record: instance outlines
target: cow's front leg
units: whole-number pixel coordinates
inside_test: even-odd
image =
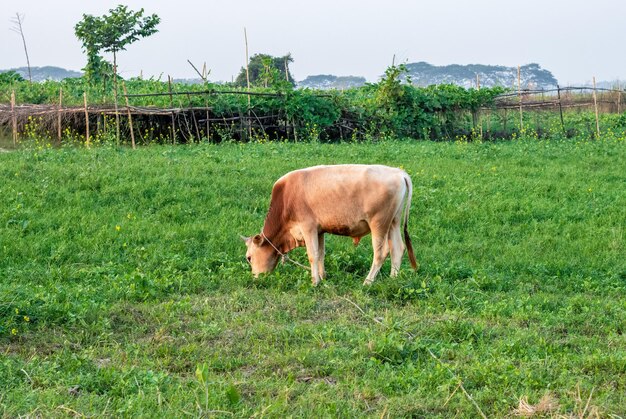
[[[304,238],[311,270],[312,282],[313,286],[317,286],[320,281],[319,264],[319,252],[318,231],[309,231],[304,234]]]
[[[325,279],[326,276],[324,263],[325,251],[325,238],[324,233],[319,233],[318,236],[318,272],[321,279]]]

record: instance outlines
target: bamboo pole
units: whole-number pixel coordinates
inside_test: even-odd
[[[560,118],[562,129],[564,134],[566,133],[565,131],[563,114],[562,103],[560,91],[560,87],[557,83],[557,93],[559,109],[560,114]]]
[[[83,94],[84,104],[85,119],[86,125],[86,147],[89,148],[90,146],[90,133],[89,118],[87,100],[87,95],[86,90]]]
[[[199,128],[193,107],[193,105],[191,101],[191,96],[187,94],[189,105],[189,112],[190,110],[192,116],[192,120],[194,124],[195,129],[198,143],[200,142],[200,133]]]
[[[292,126],[294,138],[294,141],[297,142],[299,141],[298,134],[297,125],[295,117],[292,117],[291,122],[292,120]]]
[[[117,73],[116,52],[114,49],[113,53],[113,57],[114,83],[114,102],[115,106],[116,128],[116,143],[118,147],[120,143],[120,124],[118,98],[118,90]]]
[[[483,123],[480,108],[478,108],[476,112],[477,112],[477,117],[479,128],[480,137],[482,140],[483,136]],[[478,72],[476,75],[476,80],[477,90],[480,91],[480,78]]]
[[[15,91],[13,90],[11,94],[11,109],[12,129],[12,133],[13,145],[16,146],[17,144],[17,119],[15,111]]]
[[[61,143],[62,135],[62,108],[63,94],[63,90],[61,87],[59,90],[59,103],[57,115],[57,128],[58,140],[59,144]]]
[[[618,82],[618,93],[617,108],[617,112],[618,114],[621,113],[621,91],[622,93],[621,87],[621,83]]]
[[[24,34],[23,26],[22,26],[24,19],[24,15],[20,15],[19,13],[16,13],[16,17],[9,20],[16,25],[9,30],[11,30],[16,33],[19,34],[23,42],[23,46],[26,58],[28,71],[29,81],[32,85],[32,74],[31,67]]]
[[[523,112],[522,105],[521,84],[521,69],[519,65],[518,66],[518,73],[517,71],[518,79],[518,92],[519,102],[520,122],[520,131],[524,130],[523,129]]]
[[[97,131],[99,135],[102,129],[103,132],[105,137],[106,137],[108,132],[107,123],[107,115],[103,113],[101,113],[99,118],[98,119],[98,124]],[[106,92],[106,77],[107,76],[103,77],[103,92],[105,92]],[[102,105],[104,105],[107,101],[106,97],[106,93],[102,94]]]
[[[248,94],[250,91],[249,67],[249,63],[248,44],[247,31],[244,26],[245,49],[246,57],[246,70],[247,88]],[[251,100],[249,93],[248,96],[248,119],[247,123],[248,127],[248,139],[252,138],[251,131],[251,123],[250,118],[251,118],[250,114]]]
[[[175,122],[175,115],[173,109],[173,102],[172,89],[171,78],[168,74],[168,86],[170,102],[170,108],[172,109],[171,114],[171,124],[172,140],[172,144],[176,144],[176,136],[175,131],[176,133]]]
[[[206,134],[207,142],[210,142],[210,116],[208,104],[208,100],[205,96],[206,119]]]
[[[534,129],[535,133],[538,133],[540,129],[540,125],[539,112],[535,112],[534,114],[535,118],[535,125]],[[543,102],[543,93],[542,91],[541,98],[541,102]]]
[[[598,110],[597,97],[596,88],[596,84],[595,75],[593,78],[593,97],[595,113],[596,127],[596,138],[600,138],[599,117]]]
[[[191,140],[194,136],[192,132],[192,128],[187,117],[187,112],[183,111],[183,105],[181,100],[179,96],[178,98],[178,109],[177,113],[182,116],[182,119],[186,128],[188,134],[187,138]],[[183,141],[185,139],[184,134],[182,137]]]
[[[125,97],[125,100],[128,117],[131,139],[132,148],[136,150],[136,146],[133,127],[131,112],[129,105],[129,102],[127,94],[127,89],[124,81],[122,84]]]
[[[200,95],[213,94],[217,95],[224,94],[243,95],[258,96],[271,97],[278,98],[286,96],[282,93],[278,92],[274,93],[264,92],[250,92],[238,90],[222,90],[208,89],[210,90],[198,91],[180,91],[172,92],[172,96],[193,95]],[[138,97],[146,97],[167,96],[171,95],[168,92],[162,93],[133,94],[129,94],[129,98]],[[313,94],[314,97],[334,97],[330,94]]]

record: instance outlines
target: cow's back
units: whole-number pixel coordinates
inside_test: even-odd
[[[370,232],[366,225],[373,217],[392,216],[401,209],[401,204],[406,192],[405,172],[400,169],[379,165],[351,165],[316,166],[291,172],[285,175],[277,181],[274,188],[281,189],[284,208],[289,210],[292,223],[317,223],[321,231],[350,236],[361,236]]]

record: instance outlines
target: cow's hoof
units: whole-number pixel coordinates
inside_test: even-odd
[[[363,286],[368,286],[372,285],[373,281],[371,280],[366,279],[363,283]]]

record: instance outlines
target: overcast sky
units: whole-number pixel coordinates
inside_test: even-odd
[[[135,10],[143,7],[147,14],[157,13],[161,18],[158,33],[135,43],[119,55],[120,72],[126,77],[137,76],[142,70],[144,76],[164,74],[179,78],[196,77],[187,59],[201,67],[206,60],[211,80],[230,80],[246,62],[243,28],[247,27],[250,55],[258,52],[281,56],[291,51],[294,61],[291,68],[296,80],[303,80],[307,75],[326,74],[363,76],[375,82],[396,55],[396,62],[425,61],[435,65],[458,64],[485,64],[514,66],[535,62],[552,72],[562,85],[589,81],[594,74],[598,80],[626,79],[626,54],[621,51],[626,10],[626,0],[473,0],[424,0],[420,1],[368,0],[319,0],[312,2],[277,0],[223,0],[219,1],[157,0],[125,0],[124,4]],[[118,5],[120,1],[56,0],[52,2],[35,0],[1,0],[0,21],[0,70],[26,65],[21,39],[11,31],[11,17],[17,12],[25,15],[24,30],[32,66],[52,65],[80,71],[86,61],[73,29],[84,13],[99,16]]]

